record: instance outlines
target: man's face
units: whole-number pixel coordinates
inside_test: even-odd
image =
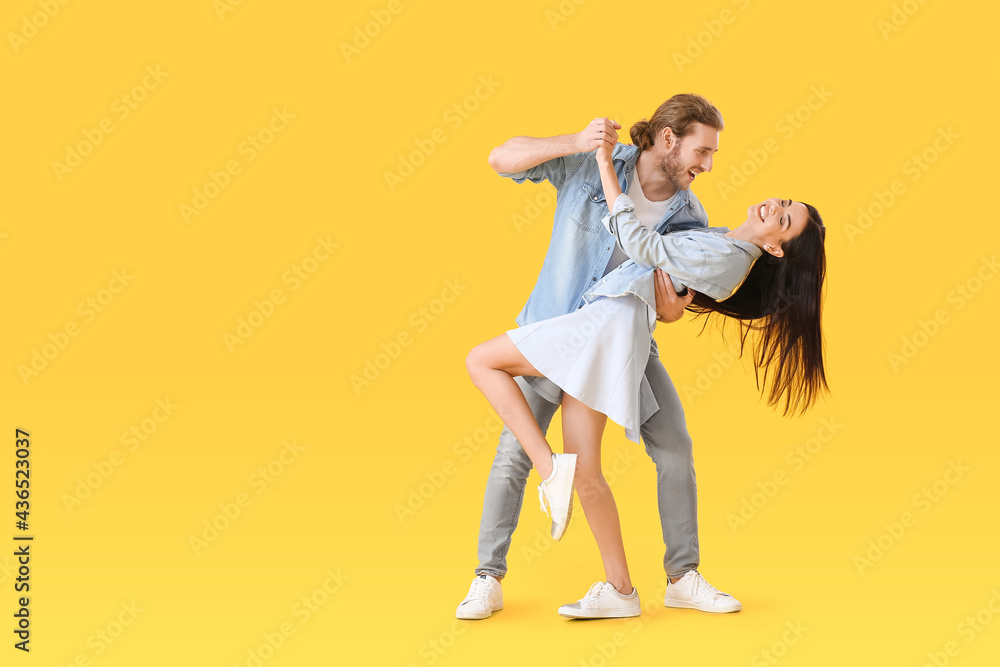
[[[657,148],[660,152],[660,159],[657,166],[666,179],[670,181],[677,189],[688,189],[698,173],[711,171],[714,153],[718,150],[719,132],[715,128],[699,123],[694,123],[688,126],[689,133],[678,140],[669,129],[657,137]],[[666,150],[667,143],[672,137],[673,145],[671,150]]]

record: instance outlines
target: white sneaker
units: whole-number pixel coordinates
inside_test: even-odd
[[[702,611],[716,613],[736,612],[742,609],[741,603],[729,594],[719,591],[708,583],[696,570],[690,570],[675,583],[668,583],[666,591],[664,603],[666,607],[696,609]]]
[[[456,612],[456,618],[466,620],[476,620],[488,618],[495,611],[499,611],[503,609],[502,589],[500,583],[491,576],[483,574],[477,576],[474,580],[465,599],[458,606]]]
[[[607,582],[598,582],[593,584],[587,594],[577,602],[561,606],[558,611],[560,615],[569,618],[622,618],[639,616],[642,612],[637,590],[633,588],[632,594],[626,596],[618,592],[613,585]]]
[[[541,508],[552,520],[551,535],[554,540],[560,540],[568,525],[572,511],[573,485],[577,454],[552,454],[553,469],[549,477],[538,485],[538,489]]]

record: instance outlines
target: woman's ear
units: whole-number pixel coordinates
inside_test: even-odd
[[[774,256],[779,258],[783,257],[783,250],[780,245],[773,245],[765,242],[764,246],[764,250]]]

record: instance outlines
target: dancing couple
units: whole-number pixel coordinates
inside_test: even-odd
[[[469,376],[505,423],[487,483],[478,544],[479,565],[468,594],[455,611],[459,619],[482,619],[503,608],[501,581],[507,572],[506,557],[518,518],[530,469],[538,470],[540,504],[551,519],[551,537],[560,540],[570,521],[574,487],[600,552],[606,574],[579,601],[559,607],[559,614],[572,618],[620,618],[640,615],[640,600],[630,579],[615,500],[601,470],[601,440],[608,418],[623,427],[629,440],[642,443],[656,465],[658,504],[665,548],[666,606],[719,613],[740,611],[740,601],[710,585],[698,571],[697,499],[692,447],[678,394],[661,361],[652,334],[657,322],[676,322],[686,309],[708,318],[732,318],[740,326],[741,346],[751,345],[759,385],[772,406],[782,405],[785,415],[805,411],[826,388],[820,316],[825,264],[825,228],[815,207],[789,198],[772,198],[749,205],[746,220],[734,228],[708,227],[705,211],[689,188],[698,175],[711,170],[723,121],[718,109],[700,95],[675,95],[628,131],[634,145],[618,143],[619,123],[599,117],[578,133],[546,138],[514,137],[492,151],[489,162],[498,173],[519,183],[549,181],[558,193],[551,241],[537,282],[513,329],[475,347],[466,360]],[[558,406],[562,405],[563,453],[554,453],[544,436]]]

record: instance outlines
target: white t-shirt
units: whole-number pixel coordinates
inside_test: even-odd
[[[667,209],[677,193],[666,200],[660,201],[650,201],[644,196],[638,177],[638,170],[636,169],[634,176],[626,194],[632,199],[635,205],[634,213],[641,223],[653,231],[662,219]],[[615,243],[612,255],[604,271],[605,276],[629,258],[625,252]]]

